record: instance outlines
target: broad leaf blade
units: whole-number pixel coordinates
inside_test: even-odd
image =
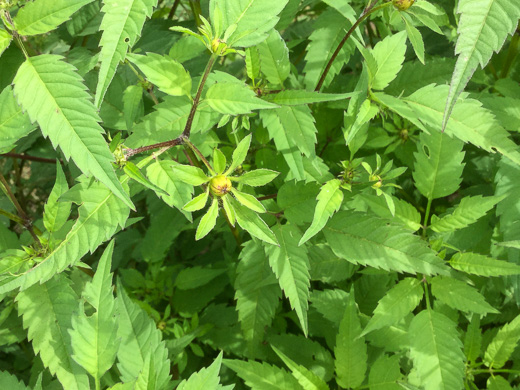
[[[13,148],[18,140],[27,135],[34,130],[36,126],[32,124],[27,113],[23,112],[21,107],[17,103],[11,87],[7,86],[0,95],[0,107],[3,107],[0,111],[0,134],[2,135],[0,138],[0,152],[7,152]]]
[[[377,65],[377,71],[372,75],[371,82],[372,89],[383,90],[390,82],[394,80],[401,68],[404,61],[406,49],[406,33],[402,31],[394,35],[389,36],[377,43],[372,51],[372,53]]]
[[[218,390],[223,387],[219,384],[220,381],[219,372],[221,368],[222,360],[223,353],[221,352],[211,365],[207,368],[203,368],[197,372],[193,373],[188,379],[183,381],[178,385],[177,390]]]
[[[60,229],[66,222],[70,214],[71,206],[70,202],[60,202],[58,198],[62,195],[69,189],[67,181],[60,163],[57,160],[56,167],[57,171],[56,176],[56,181],[54,186],[45,205],[44,212],[44,225],[48,232],[54,232]]]
[[[92,174],[112,191],[130,207],[134,208],[129,196],[122,187],[111,164],[115,160],[102,136],[103,130],[98,123],[100,119],[81,79],[72,66],[63,61],[61,56],[46,54],[29,58],[20,66],[14,80],[15,86],[14,91],[17,99],[28,113],[32,121],[37,121],[44,135],[49,138],[55,148],[59,146],[67,159],[72,158],[75,163],[87,176]],[[69,98],[74,95],[74,99]]]
[[[500,329],[487,348],[484,357],[484,362],[488,367],[498,369],[504,366],[504,365],[510,358],[520,339],[520,316],[518,316]]]
[[[276,85],[283,85],[283,83],[288,76],[290,72],[289,51],[284,40],[282,38],[277,30],[272,29],[267,39],[258,46],[259,59],[261,64],[261,70],[269,82]]]
[[[490,277],[491,276],[520,275],[520,265],[502,260],[498,260],[481,254],[468,252],[464,253],[458,253],[454,255],[450,261],[450,265],[455,269],[471,274]]]
[[[213,84],[208,90],[204,101],[209,104],[210,107],[219,113],[233,115],[246,114],[251,113],[252,110],[277,108],[278,106],[258,98],[252,90],[246,86],[235,83],[224,83],[226,82]]]
[[[239,377],[243,379],[245,383],[253,389],[276,390],[282,389],[287,390],[301,390],[301,387],[294,377],[285,370],[276,366],[265,363],[260,363],[255,361],[229,360],[225,359],[223,363],[225,366],[236,372]]]

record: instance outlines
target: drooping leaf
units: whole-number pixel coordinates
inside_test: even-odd
[[[275,26],[279,19],[277,16],[283,9],[289,0],[212,0],[210,3],[210,18],[214,24],[216,20],[221,19],[220,29],[224,32],[231,26],[235,28],[232,33],[226,41],[234,47],[247,47],[256,45],[266,39],[270,30]],[[219,13],[220,18],[216,15]]]
[[[36,126],[32,124],[27,114],[22,112],[22,108],[17,104],[11,87],[7,86],[0,94],[0,106],[3,110],[0,110],[0,152],[6,152],[12,149],[17,141],[34,130]]]
[[[223,387],[219,384],[220,380],[219,373],[221,367],[223,354],[221,352],[211,365],[207,368],[203,368],[197,372],[193,373],[188,379],[183,381],[178,385],[177,390],[217,390]]]
[[[418,59],[423,64],[425,63],[424,56],[425,52],[424,43],[422,36],[419,30],[412,24],[411,19],[409,15],[405,13],[400,13],[403,21],[404,21],[405,25],[406,32]]]
[[[160,196],[168,197],[170,195],[166,191],[162,190],[162,189],[151,182],[139,169],[136,165],[129,161],[127,161],[124,167],[124,171],[129,177],[145,187],[151,189],[155,192]]]
[[[100,29],[104,31],[99,44],[102,48],[100,54],[100,61],[101,63],[95,97],[95,103],[96,107],[100,107],[106,92],[115,74],[117,68],[120,61],[124,60],[128,49],[134,45],[142,30],[146,18],[151,16],[153,8],[157,5],[157,0],[103,0],[104,6],[101,10],[104,14]]]
[[[51,1],[43,0],[36,0],[29,2],[22,8],[19,11],[13,19],[18,33],[25,36],[32,35],[43,34],[53,30],[61,24],[65,22],[77,11],[85,5],[95,0],[55,0]]]
[[[310,281],[308,254],[305,246],[298,246],[298,240],[301,234],[298,228],[289,224],[277,225],[274,229],[279,246],[266,246],[266,253],[269,257],[269,263],[277,278],[280,286],[289,300],[292,308],[295,310],[305,335],[308,333],[307,315]]]
[[[464,197],[452,213],[440,218],[432,215],[432,222],[430,226],[433,231],[438,232],[448,232],[464,228],[475,222],[482,217],[498,203],[504,198],[504,196],[500,197],[483,197],[479,195],[471,197]]]
[[[266,390],[277,390],[281,389],[288,390],[301,390],[301,387],[295,378],[285,370],[276,366],[264,362],[260,363],[255,361],[230,360],[226,359],[222,361],[225,366],[236,372],[239,377],[243,379],[248,386],[254,389],[256,388]]]
[[[273,29],[270,33],[266,40],[258,45],[259,60],[261,64],[261,70],[269,82],[276,85],[283,85],[283,83],[288,76],[290,72],[289,51],[284,40],[282,38],[277,30]]]
[[[447,126],[448,120],[458,97],[464,89],[479,65],[484,69],[494,52],[498,52],[503,45],[508,35],[513,34],[517,27],[520,16],[520,4],[514,0],[463,0],[458,3],[457,11],[460,15],[457,32],[459,36],[456,45],[455,52],[458,57],[453,73],[442,124],[443,129]]]
[[[89,186],[89,182],[82,182],[74,187],[67,193],[68,197],[62,197],[63,201],[70,200],[82,204],[79,208],[79,217],[63,241],[58,244],[48,255],[28,271],[17,277],[11,277],[0,282],[0,294],[19,288],[25,289],[36,283],[43,283],[79,260],[88,252],[93,252],[99,245],[113,236],[119,227],[124,227],[130,210],[123,202],[114,196],[112,192],[100,183],[93,183]]]
[[[361,325],[353,292],[348,297],[347,305],[342,319],[340,324],[339,331],[336,337],[336,343],[334,348],[335,362],[335,368],[337,379],[337,383],[343,388],[355,388],[361,385],[365,377],[367,366],[367,347],[364,337],[361,336]]]
[[[343,193],[340,186],[341,185],[341,181],[337,179],[333,179],[325,184],[320,190],[320,192],[317,197],[317,202],[312,223],[299,241],[299,245],[303,244],[323,229],[328,220],[333,214],[339,210],[343,200]]]
[[[405,278],[389,290],[384,297],[381,298],[371,318],[361,334],[364,335],[370,332],[383,327],[393,325],[410,313],[415,309],[422,299],[423,295],[423,290],[419,280],[412,278]]]
[[[489,368],[499,369],[503,367],[505,363],[509,360],[520,339],[520,316],[517,316],[510,322],[503,326],[489,344],[485,352],[483,361]]]
[[[69,189],[67,181],[60,163],[57,160],[56,167],[56,181],[54,186],[45,205],[44,218],[44,225],[48,232],[53,232],[58,231],[66,222],[70,214],[71,206],[70,202],[59,202],[57,199]]]
[[[112,288],[112,276],[110,272],[114,241],[111,241],[101,257],[95,274],[91,282],[86,283],[81,297],[94,308],[95,312],[89,316],[84,311],[84,302],[80,300],[79,312],[71,317],[72,327],[69,331],[71,339],[74,360],[98,381],[109,368],[113,365],[120,342],[116,336],[118,326],[115,316],[116,311]]]
[[[156,85],[158,89],[170,95],[175,96],[185,95],[190,96],[191,92],[192,81],[189,74],[180,63],[168,56],[164,56],[154,53],[147,53],[147,55],[139,55],[131,53],[126,56],[132,63],[138,66],[141,71],[145,74],[147,80]]]
[[[264,109],[272,109],[278,107],[278,106],[258,98],[252,90],[246,86],[235,83],[224,83],[226,82],[213,84],[207,91],[204,101],[213,109],[219,113],[233,115],[245,114],[249,113],[253,110]]]
[[[81,79],[72,66],[63,61],[61,56],[48,54],[28,58],[20,67],[14,79],[14,92],[18,101],[28,113],[32,121],[37,121],[44,136],[49,137],[55,149],[59,146],[67,159],[71,158],[75,163],[87,176],[91,174],[103,183],[130,207],[134,208],[129,196],[122,187],[111,164],[114,159],[102,134],[103,130],[98,123],[100,119]],[[74,95],[74,99],[69,98]]]
[[[450,260],[450,265],[455,269],[468,273],[481,276],[493,276],[520,275],[520,265],[502,260],[498,260],[487,256],[476,253],[467,252],[465,253],[456,253]]]
[[[257,213],[243,206],[231,197],[227,198],[235,212],[236,219],[240,227],[248,232],[253,236],[261,240],[274,245],[278,245],[277,239],[275,235],[268,226]]]
[[[291,106],[294,105],[303,105],[323,102],[332,101],[340,101],[352,97],[354,93],[331,94],[333,93],[322,93],[313,91],[297,90],[284,90],[276,94],[271,94],[265,97],[274,103],[284,106],[285,105]]]
[[[429,309],[421,311],[412,321],[409,328],[410,346],[410,353],[422,385],[426,390],[451,389],[458,389],[463,388],[464,364],[464,355],[462,351],[462,344],[459,338],[456,325],[451,319],[442,314]]]
[[[372,53],[377,65],[377,71],[372,75],[371,82],[371,88],[378,90],[383,90],[393,80],[394,80],[401,68],[404,61],[406,49],[406,33],[402,31],[394,35],[389,36],[377,43],[372,51]]]
[[[201,219],[196,231],[196,235],[195,240],[199,240],[206,236],[215,226],[218,215],[218,201],[217,197],[214,197],[212,203],[210,207],[206,213]]]
[[[78,296],[72,288],[70,280],[61,273],[43,284],[36,284],[26,290],[19,293],[17,297],[19,315],[23,316],[24,327],[28,329],[28,338],[32,343],[35,353],[40,355],[42,361],[52,374],[56,375],[61,384],[65,388],[73,390],[86,390],[90,389],[88,376],[85,370],[72,359],[72,352],[71,339],[68,331],[71,327],[71,317],[77,309]]]
[[[200,168],[192,166],[179,164],[173,161],[166,160],[170,166],[170,170],[172,170],[176,179],[188,184],[195,186],[199,186],[210,181],[210,178],[206,176],[204,172]]]
[[[401,272],[432,274],[445,274],[449,271],[444,263],[426,243],[417,236],[398,226],[390,224],[383,220],[361,213],[349,211],[343,211],[336,214],[324,229],[324,234],[334,253],[352,263],[365,265],[386,270]]]
[[[262,246],[258,243],[254,241],[248,241],[244,246],[240,254],[240,261],[237,268],[237,276],[235,280],[235,296],[240,325],[245,338],[249,343],[249,350],[254,356],[254,352],[260,342],[263,341],[266,327],[270,325],[275,315],[275,311],[278,306],[281,295],[281,291],[275,276],[269,265]]]
[[[118,282],[118,295],[116,299],[117,312],[119,312],[117,336],[121,341],[117,354],[118,358],[118,368],[121,373],[121,381],[126,382],[135,379],[143,367],[148,356],[153,356],[154,362],[154,372],[156,389],[165,389],[169,383],[170,379],[170,362],[168,358],[168,351],[159,331],[153,319],[137,304],[130,299],[122,285]]]

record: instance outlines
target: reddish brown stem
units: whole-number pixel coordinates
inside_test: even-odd
[[[45,158],[27,155],[25,154],[9,153],[5,153],[0,155],[3,157],[8,157],[15,158],[23,160],[33,161],[38,162],[55,164],[56,160],[55,159]],[[58,161],[62,164],[64,164],[65,163],[61,160]]]

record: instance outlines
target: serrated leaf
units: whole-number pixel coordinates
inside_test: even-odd
[[[254,82],[259,78],[260,72],[260,59],[257,46],[251,48],[247,48],[245,52],[246,52],[245,63],[246,61],[246,70],[248,77]]]
[[[27,113],[23,112],[21,107],[17,103],[11,86],[5,87],[0,95],[0,107],[3,107],[0,111],[0,152],[7,152],[13,148],[16,142],[34,130],[37,126],[32,124]]]
[[[462,181],[462,173],[465,164],[462,163],[465,153],[462,151],[463,143],[457,139],[453,139],[444,133],[433,131],[429,134],[422,132],[420,135],[420,141],[418,147],[418,151],[414,153],[415,161],[414,165],[413,176],[417,188],[427,199],[435,199],[449,195],[456,191]]]
[[[170,57],[161,55],[154,53],[148,53],[145,55],[139,55],[130,53],[125,57],[140,68],[139,69],[145,74],[147,80],[155,85],[160,90],[172,96],[180,96],[185,95],[190,96],[192,83],[191,77],[181,64]]]
[[[462,344],[459,338],[456,325],[450,318],[431,310],[424,310],[414,317],[409,327],[410,347],[410,353],[422,385],[427,390],[450,389],[458,389],[463,388],[464,366],[464,355],[462,351]]]
[[[373,212],[380,217],[393,220],[392,222],[400,224],[404,227],[413,231],[418,231],[421,227],[421,215],[413,205],[403,200],[396,198],[392,198],[395,208],[396,209],[393,216],[384,198],[376,195],[364,194],[361,199],[370,209]]]
[[[403,64],[406,50],[406,33],[402,31],[394,35],[389,36],[377,43],[372,51],[372,53],[377,65],[377,69],[371,80],[371,88],[378,90],[383,90],[391,81],[395,79]]]
[[[463,0],[458,3],[457,11],[460,15],[457,32],[459,36],[456,44],[455,53],[458,57],[450,84],[450,90],[447,96],[442,125],[443,130],[447,124],[458,97],[464,89],[479,65],[484,69],[494,52],[498,52],[503,45],[508,35],[513,34],[517,27],[520,16],[520,4],[515,0]]]
[[[70,202],[59,202],[57,199],[69,189],[67,181],[60,163],[57,160],[56,165],[56,181],[54,186],[44,207],[44,216],[43,220],[46,230],[50,232],[56,232],[65,224],[70,214],[71,206]]]
[[[301,245],[307,241],[323,229],[328,220],[334,213],[338,211],[343,199],[343,193],[340,186],[341,182],[337,179],[333,179],[325,184],[320,190],[320,192],[317,197],[318,202],[317,202],[311,226],[306,231],[298,243]]]
[[[424,293],[421,284],[420,280],[412,278],[405,278],[393,287],[380,299],[376,308],[368,323],[361,334],[364,335],[377,329],[392,325],[398,322],[415,309],[422,299]]]
[[[206,236],[216,225],[216,220],[218,216],[218,201],[217,197],[214,197],[212,203],[210,207],[206,213],[201,219],[198,226],[196,231],[196,235],[195,240],[199,240]]]
[[[287,390],[301,390],[301,387],[295,378],[285,370],[276,366],[264,362],[260,363],[255,361],[229,360],[224,358],[223,364],[227,367],[236,372],[239,377],[243,379],[246,384],[253,389],[272,390],[278,390],[282,389]]]
[[[125,89],[123,97],[123,112],[127,129],[127,130],[131,131],[133,127],[134,123],[138,118],[144,114],[144,109],[142,97],[143,95],[143,90],[142,86],[138,85],[130,85]]]
[[[383,354],[374,362],[370,370],[368,381],[369,387],[370,390],[400,390],[403,388],[397,382],[403,377],[400,371],[399,356],[397,355],[388,356]]]
[[[498,260],[481,254],[467,252],[465,253],[456,253],[450,260],[450,264],[454,269],[471,274],[490,277],[491,276],[520,275],[520,265],[502,260]]]
[[[240,325],[245,338],[248,342],[250,352],[253,356],[260,343],[264,338],[266,328],[272,323],[281,297],[281,291],[279,287],[275,276],[268,263],[263,247],[256,241],[251,240],[245,243],[239,257],[240,260],[237,267],[237,276],[235,280],[235,298],[237,301],[236,309],[237,308]]]
[[[197,372],[193,373],[188,379],[183,381],[178,385],[177,390],[217,390],[221,388],[219,384],[220,380],[219,373],[221,367],[223,354],[221,351],[218,356],[210,366],[206,368],[203,368]]]
[[[136,42],[142,30],[146,18],[151,16],[153,8],[157,5],[157,0],[103,0],[104,5],[101,11],[105,14],[102,21],[100,28],[103,32],[99,45],[102,47],[100,54],[100,61],[101,63],[95,97],[95,107],[100,107],[106,92],[114,76],[119,63],[125,58],[128,48],[133,46]]]
[[[61,56],[47,54],[28,58],[20,67],[14,79],[14,92],[18,101],[28,113],[32,121],[37,121],[44,136],[49,137],[55,149],[59,146],[66,158],[71,158],[75,163],[87,176],[91,174],[103,183],[130,207],[134,208],[129,196],[122,187],[111,164],[114,159],[102,134],[104,131],[98,123],[100,119],[81,79],[72,66],[63,61]],[[74,99],[69,98],[74,95]]]
[[[431,229],[436,232],[448,232],[464,228],[475,222],[482,217],[498,203],[504,198],[504,196],[500,197],[496,196],[484,197],[478,195],[473,197],[469,196],[462,198],[459,204],[452,213],[440,218],[432,218]]]
[[[164,196],[168,197],[169,195],[168,193],[152,183],[139,169],[136,165],[131,162],[127,161],[124,167],[124,172],[132,179],[136,181],[145,187],[151,189],[155,192],[160,196]]]
[[[22,8],[19,11],[13,19],[17,32],[21,35],[27,36],[41,34],[49,32],[68,20],[77,11],[86,4],[90,3],[95,0],[55,0],[51,1],[43,0],[37,0],[29,2]]]
[[[305,335],[308,333],[307,316],[310,281],[308,254],[306,247],[298,246],[298,239],[301,233],[297,227],[289,224],[277,225],[274,229],[279,246],[269,246],[265,247],[266,253],[269,257],[269,263],[276,276],[281,287],[285,295],[289,300],[292,308],[295,310]]]
[[[306,157],[313,157],[315,154],[315,147],[317,130],[315,124],[315,120],[309,107],[304,105],[302,106],[287,106],[276,109],[275,112],[278,116],[281,124],[286,134],[290,146],[298,148]]]
[[[335,368],[338,385],[343,388],[354,388],[360,386],[364,379],[367,368],[367,347],[364,337],[361,336],[361,325],[353,293],[351,293],[348,298],[344,314],[340,324],[339,331],[336,337],[336,343],[334,348],[335,362]]]
[[[114,196],[112,192],[100,183],[94,183],[89,186],[85,181],[75,186],[64,195],[69,195],[69,199],[62,197],[63,200],[71,200],[81,204],[78,211],[79,217],[63,241],[56,245],[54,249],[34,267],[20,276],[7,279],[0,282],[0,294],[19,288],[23,290],[37,283],[42,283],[50,279],[56,274],[61,272],[71,265],[77,262],[88,252],[92,252],[102,243],[114,235],[120,227],[124,227],[130,210],[123,202]]]
[[[286,105],[290,106],[297,105],[303,105],[323,102],[344,100],[353,96],[353,93],[344,93],[340,94],[326,93],[322,93],[313,91],[297,90],[285,90],[275,94],[266,95],[266,99],[280,105]]]
[[[476,361],[476,359],[480,356],[482,343],[482,333],[480,329],[480,315],[473,314],[470,322],[468,326],[465,334],[464,343],[464,352],[467,358],[469,364]]]
[[[14,375],[13,375],[6,371],[0,371],[0,386],[3,388],[11,390],[30,390],[30,388],[25,385],[23,381],[21,381]]]
[[[232,157],[232,162],[230,166],[224,174],[226,176],[236,170],[245,160],[251,143],[252,135],[250,134],[242,139],[237,145],[233,152]]]
[[[61,274],[43,284],[36,284],[17,295],[18,309],[19,314],[23,316],[24,327],[28,330],[28,338],[32,343],[35,353],[39,354],[44,365],[49,368],[51,374],[56,375],[63,387],[72,390],[85,390],[90,389],[88,376],[85,370],[72,359],[71,339],[68,331],[71,327],[71,317],[77,309],[78,296],[72,288],[70,280],[65,275]]]
[[[1,28],[0,29],[0,56],[9,46],[12,40],[12,37],[10,33],[5,30]]]
[[[496,369],[500,369],[510,358],[520,339],[520,316],[516,316],[512,321],[501,328],[488,346],[484,355],[484,359],[483,360],[486,366]]]
[[[424,58],[425,51],[423,38],[420,32],[411,22],[411,18],[405,13],[400,13],[405,24],[405,27],[408,38],[410,41],[418,59],[423,64],[425,63]]]
[[[290,72],[289,51],[284,41],[277,30],[273,29],[270,33],[266,40],[258,45],[259,60],[261,64],[261,70],[269,82],[276,85],[283,85],[283,83],[288,76]]]
[[[508,380],[501,376],[495,375],[496,376],[491,376],[488,378],[487,385],[487,390],[513,390],[513,388]]]
[[[210,3],[210,17],[213,23],[217,20],[221,21],[220,30],[225,32],[231,26],[235,27],[231,35],[227,38],[227,42],[235,47],[247,47],[256,45],[266,39],[269,31],[275,26],[279,19],[278,15],[287,4],[288,0],[212,0]],[[216,16],[218,11],[220,18]]]
[[[72,328],[69,332],[74,353],[72,356],[76,362],[82,366],[97,382],[114,363],[119,345],[119,341],[116,337],[117,325],[115,314],[115,301],[112,290],[112,276],[110,272],[114,241],[111,241],[101,257],[92,281],[86,284],[81,297],[97,311],[88,317],[84,311],[84,302],[80,301],[79,312],[71,317]]]
[[[255,187],[260,186],[266,185],[279,175],[279,172],[274,171],[267,169],[259,169],[255,170],[249,171],[240,176],[234,177],[228,177],[233,181],[243,184]]]
[[[207,91],[204,101],[214,110],[222,114],[237,115],[250,113],[254,110],[263,109],[270,109],[277,108],[278,106],[258,98],[252,90],[246,86],[236,83],[215,83]]]
[[[275,235],[258,214],[243,206],[231,197],[227,198],[230,202],[232,208],[234,209],[237,221],[241,228],[249,232],[253,236],[261,240],[274,245],[278,245],[278,243]]]
[[[399,226],[389,224],[386,220],[382,220],[363,213],[348,211],[343,211],[336,214],[324,229],[324,234],[334,253],[352,263],[365,265],[386,270],[401,272],[432,274],[447,274],[448,269],[444,263],[426,243],[417,236]]]
[[[448,277],[438,277],[432,278],[431,282],[432,294],[438,299],[449,306],[457,310],[484,315],[488,313],[498,313],[498,310],[494,309],[477,290],[469,286],[465,282]]]
[[[117,310],[119,314],[117,336],[121,341],[117,354],[118,358],[118,368],[121,373],[121,380],[127,382],[135,379],[145,364],[147,357],[153,356],[154,362],[154,372],[156,387],[158,389],[165,389],[170,380],[170,362],[168,358],[168,350],[162,338],[160,330],[157,327],[154,320],[148,315],[144,309],[130,299],[122,285],[118,282],[118,295],[116,299]]]
[[[66,24],[66,28],[70,35],[74,37],[79,36],[84,36],[97,33],[102,20],[103,15],[100,11],[101,7],[101,0],[97,0],[81,9],[81,11],[73,15],[71,19]]]

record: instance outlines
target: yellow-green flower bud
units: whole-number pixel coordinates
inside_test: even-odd
[[[214,177],[210,180],[210,190],[212,194],[220,197],[224,195],[231,190],[232,186],[232,184],[229,178],[223,175],[219,175]]]
[[[404,11],[411,7],[414,4],[415,0],[392,0],[392,2],[395,8],[396,8],[400,11]]]

